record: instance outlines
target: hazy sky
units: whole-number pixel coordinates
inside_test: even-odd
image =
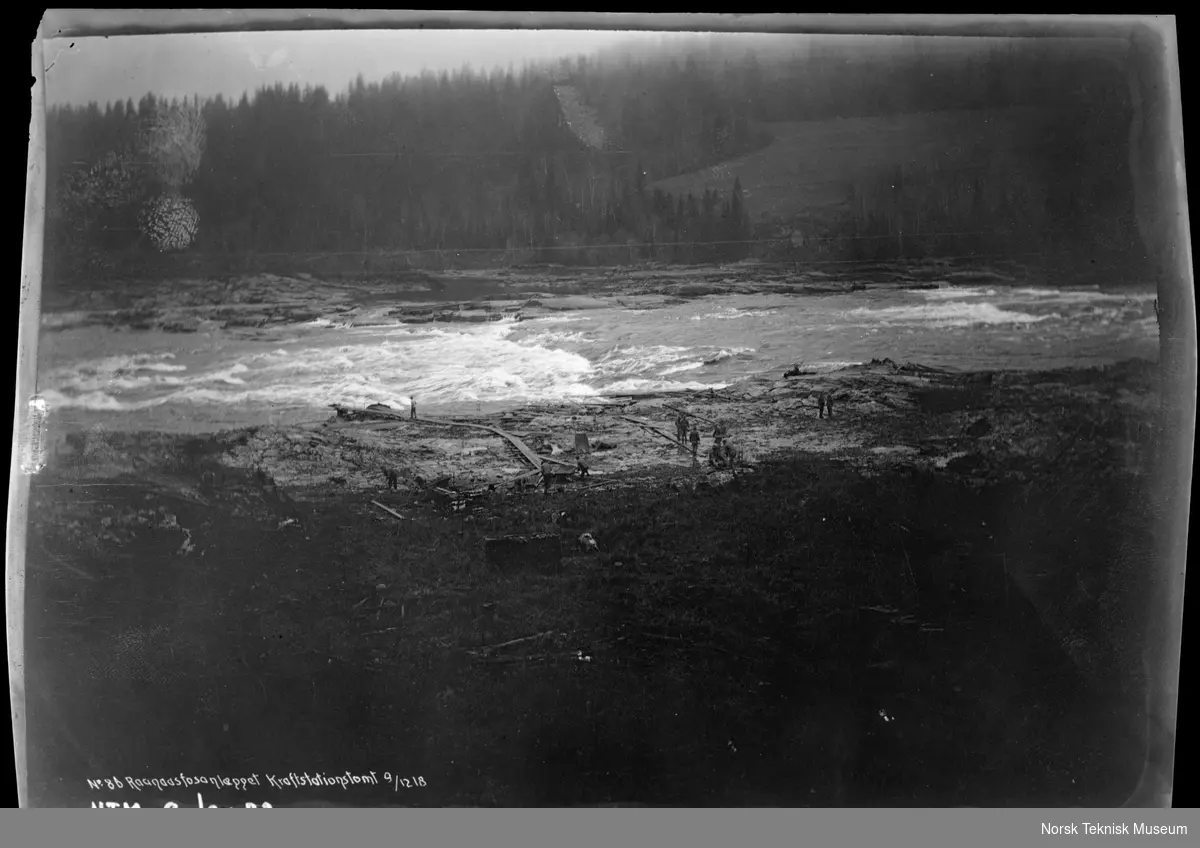
[[[170,97],[223,95],[236,98],[263,85],[298,83],[326,86],[333,94],[344,89],[359,72],[369,81],[379,81],[391,73],[418,74],[426,68],[436,71],[457,69],[468,63],[477,70],[512,65],[518,69],[523,62],[584,54],[624,41],[661,38],[659,33],[599,31],[501,30],[400,30],[388,31],[263,32],[133,36],[47,40],[44,45],[48,104],[82,104],[131,98],[137,100],[148,92]]]
[[[583,55],[623,43],[671,43],[694,38],[696,34],[628,31],[538,30],[459,30],[370,30],[253,32],[48,39],[44,44],[48,105],[82,104],[132,98],[135,102],[148,92],[167,97],[224,95],[234,99],[265,85],[299,83],[325,86],[332,95],[343,91],[360,72],[367,81],[379,81],[393,73],[412,76],[424,70],[455,70],[467,64],[479,71],[528,62]],[[989,39],[901,39],[885,37],[833,36],[862,45],[863,49],[897,49],[918,40],[928,49],[960,43],[978,49]],[[757,34],[721,35],[723,42],[756,51],[774,48],[794,49],[812,37]],[[1095,38],[1089,46],[1095,48],[1109,40]]]

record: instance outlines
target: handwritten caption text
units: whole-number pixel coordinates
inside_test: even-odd
[[[138,792],[164,792],[168,789],[202,787],[246,792],[251,788],[286,790],[313,787],[339,787],[345,792],[352,786],[391,786],[396,793],[403,789],[417,789],[427,786],[425,778],[419,775],[401,775],[397,773],[370,771],[364,774],[345,773],[330,776],[324,773],[290,772],[285,775],[252,773],[249,777],[204,776],[191,776],[181,773],[177,776],[148,778],[121,777],[115,776],[87,780],[89,788],[95,791],[132,790]],[[139,802],[92,801],[91,808],[142,808]],[[205,805],[201,791],[197,791],[197,808],[218,808],[215,804]],[[273,808],[267,801],[259,804],[245,801],[244,808]],[[174,801],[166,801],[163,808],[179,808],[179,804]]]

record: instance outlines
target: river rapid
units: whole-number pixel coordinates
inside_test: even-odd
[[[39,355],[39,390],[54,418],[70,424],[99,421],[116,428],[201,432],[244,426],[317,420],[329,416],[328,404],[366,405],[379,402],[406,412],[414,395],[422,415],[457,415],[492,412],[528,403],[584,401],[612,394],[718,387],[761,372],[781,372],[793,366],[822,371],[881,357],[961,370],[1037,369],[1099,365],[1135,357],[1156,360],[1158,343],[1152,292],[1106,292],[1096,288],[984,285],[913,289],[881,289],[829,295],[715,295],[653,308],[629,308],[612,299],[597,299],[597,307],[480,324],[399,324],[348,328],[324,319],[249,334],[216,329],[192,333],[122,330],[87,325],[56,329],[44,316]]]

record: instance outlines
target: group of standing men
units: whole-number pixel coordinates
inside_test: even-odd
[[[697,456],[700,439],[699,433],[695,422],[690,422],[689,428],[689,420],[686,413],[680,411],[676,419],[676,430],[678,443],[682,446],[690,441],[693,458]]]

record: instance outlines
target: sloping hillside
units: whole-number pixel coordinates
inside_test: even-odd
[[[982,172],[1031,175],[1041,164],[1037,148],[1047,138],[1052,113],[1035,109],[1000,110],[914,114],[891,117],[839,119],[765,125],[776,138],[767,148],[707,169],[656,182],[654,186],[676,195],[689,192],[700,196],[707,188],[728,194],[738,177],[743,187],[745,205],[753,221],[788,221],[804,217],[822,217],[849,204],[852,185],[858,193],[895,173],[898,166],[917,167],[936,172]]]

